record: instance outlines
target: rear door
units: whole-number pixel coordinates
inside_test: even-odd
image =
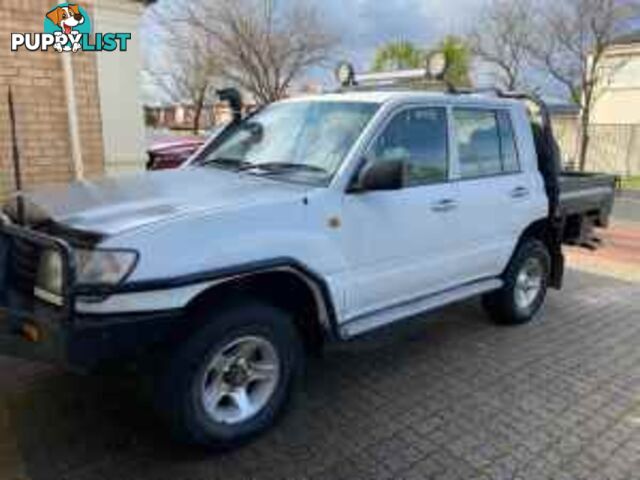
[[[459,228],[460,240],[464,243],[460,252],[460,264],[464,266],[464,281],[472,281],[500,274],[508,261],[519,236],[531,218],[531,203],[535,187],[531,183],[532,176],[522,168],[510,109],[464,107],[452,109],[457,174],[459,182]]]

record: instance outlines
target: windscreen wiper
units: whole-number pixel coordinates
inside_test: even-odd
[[[254,163],[241,167],[241,171],[254,170],[261,170],[270,174],[287,173],[296,170],[302,170],[317,173],[321,173],[325,175],[329,175],[329,172],[325,169],[318,166],[308,164],[289,162],[266,162],[264,163]]]
[[[217,158],[208,159],[200,163],[201,166],[213,165],[219,167],[228,169],[239,170],[251,167],[253,164],[245,160],[235,158],[223,157],[215,157]]]

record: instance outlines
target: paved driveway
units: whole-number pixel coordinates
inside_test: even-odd
[[[632,222],[640,222],[640,190],[626,190],[628,191],[619,192],[616,197],[614,204],[613,216],[618,220]]]
[[[568,264],[581,270],[631,281],[640,282],[640,223],[620,221],[616,219],[608,229],[597,231],[597,236],[601,241],[600,247],[594,251],[576,247],[564,249]]]
[[[488,323],[476,301],[458,305],[437,314],[430,323],[411,323],[400,330],[336,349],[323,361],[314,361],[299,400],[277,428],[248,447],[232,453],[211,455],[173,445],[131,381],[80,378],[6,359],[0,360],[0,479],[143,479],[166,480],[229,479],[354,479],[395,478],[400,479],[447,478],[635,480],[640,479],[640,285],[570,271],[563,294],[553,292],[538,322],[521,328],[499,328]]]

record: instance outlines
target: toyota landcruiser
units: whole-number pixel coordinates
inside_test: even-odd
[[[580,210],[575,188],[563,203],[562,183],[548,117],[536,122],[523,99],[494,95],[433,93],[410,91],[371,91],[338,93],[280,101],[262,109],[218,132],[180,169],[19,193],[5,206],[0,234],[0,353],[61,363],[81,371],[127,361],[151,366],[157,377],[155,399],[176,433],[188,441],[211,446],[232,446],[267,428],[285,405],[305,353],[319,351],[327,342],[345,341],[419,313],[479,295],[489,316],[500,324],[515,325],[530,321],[541,308],[548,287],[560,288],[563,274],[562,242],[578,240],[590,214],[595,223],[606,224],[612,198],[609,184],[588,188],[601,199]]]

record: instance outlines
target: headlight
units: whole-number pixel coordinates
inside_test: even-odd
[[[35,295],[42,299],[52,301],[55,299],[54,303],[59,303],[62,294],[63,286],[63,261],[60,253],[54,250],[47,250],[41,256],[38,268],[35,289]]]
[[[11,224],[11,220],[7,214],[5,214],[1,209],[0,212],[0,226],[5,225],[9,225]]]
[[[139,255],[132,251],[108,250],[75,250],[77,270],[76,275],[77,284],[83,285],[107,287],[115,286],[124,280],[134,269]],[[42,253],[39,264],[34,292],[35,296],[45,301],[59,305],[63,303],[64,271],[63,258],[59,252],[54,250],[48,250]]]
[[[78,284],[83,285],[115,286],[124,280],[133,270],[137,262],[138,256],[137,252],[122,250],[97,250],[76,250],[77,271],[77,275],[76,279]]]

